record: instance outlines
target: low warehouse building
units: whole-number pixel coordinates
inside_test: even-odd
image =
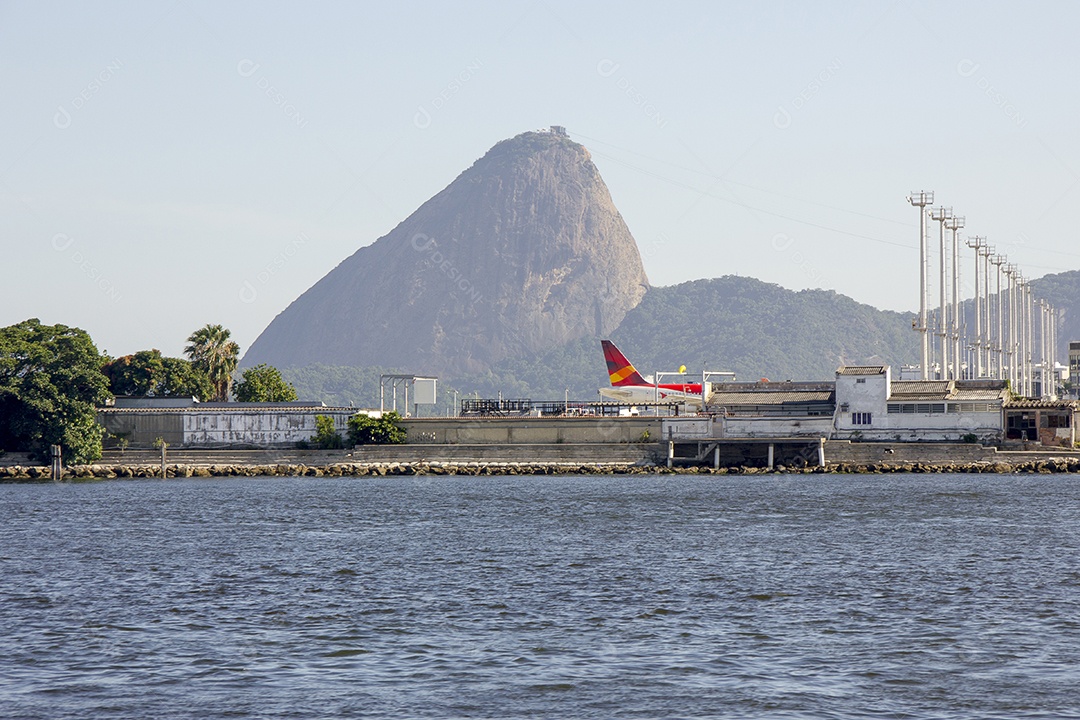
[[[98,409],[98,422],[106,429],[105,447],[116,447],[125,441],[131,448],[152,447],[159,439],[175,447],[208,448],[228,448],[291,446],[311,440],[316,432],[316,417],[321,415],[333,418],[335,430],[345,437],[348,419],[358,412],[353,408],[328,407],[314,402],[250,403],[201,403],[191,398],[130,398],[118,397],[113,405]]]
[[[975,440],[985,443],[997,443],[1003,440],[1003,409],[1010,395],[1003,380],[892,381],[889,366],[841,367],[836,374],[836,411],[833,438],[890,441],[942,441]]]

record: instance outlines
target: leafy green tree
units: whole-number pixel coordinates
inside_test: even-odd
[[[115,395],[176,396],[195,397],[202,401],[210,399],[214,393],[214,389],[205,373],[195,368],[192,363],[182,358],[163,357],[158,349],[142,351],[106,362],[102,369],[109,382],[109,389]]]
[[[376,418],[364,415],[356,415],[348,419],[349,435],[349,441],[351,445],[375,444],[403,444],[406,439],[406,431],[398,424],[402,418],[398,413],[390,412],[383,414],[381,418]]]
[[[36,318],[0,329],[0,448],[34,452],[39,458],[47,457],[52,444],[61,444],[65,460],[78,463],[96,460],[101,456],[103,429],[96,421],[96,407],[102,405],[109,397],[107,380],[101,372],[102,358],[89,335],[83,330],[62,325],[44,325]]]
[[[339,449],[343,447],[343,442],[341,437],[334,427],[334,421],[332,417],[323,415],[317,415],[315,419],[316,423],[316,433],[312,440],[315,445],[321,449]]]
[[[264,364],[260,364],[256,366],[243,371],[241,379],[235,386],[234,393],[236,400],[242,402],[283,402],[296,401],[298,396],[294,386],[283,379],[280,372],[274,367]]]
[[[207,325],[193,332],[187,340],[188,344],[185,348],[184,352],[198,370],[205,372],[214,388],[213,401],[228,402],[232,384],[232,374],[236,369],[239,359],[239,345],[230,339],[232,332],[221,325]]]

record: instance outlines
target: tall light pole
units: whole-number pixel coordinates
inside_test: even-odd
[[[1004,298],[1002,288],[1002,282],[1003,268],[1007,262],[1007,257],[1002,255],[995,255],[990,262],[996,266],[996,294],[997,298],[996,309],[996,319],[997,323],[995,351],[997,358],[997,379],[1005,379],[1005,372],[1004,359],[1005,347]]]
[[[1025,355],[1027,370],[1027,385],[1028,397],[1033,396],[1034,392],[1033,382],[1034,376],[1034,295],[1030,283],[1030,278],[1024,278],[1024,305],[1026,313],[1025,324],[1026,331],[1025,346]]]
[[[950,230],[952,235],[951,260],[952,264],[951,283],[952,289],[951,293],[952,311],[950,326],[950,334],[953,345],[953,353],[954,365],[953,378],[958,379],[962,378],[962,362],[960,332],[961,320],[959,316],[959,270],[960,262],[958,230],[965,226],[965,217],[953,216],[945,220],[945,227]]]
[[[948,340],[948,322],[946,264],[947,259],[945,233],[945,222],[952,217],[952,208],[939,207],[931,209],[931,219],[940,223],[940,306],[938,318],[938,335],[940,340],[941,354],[941,379],[946,379],[948,375],[949,361]]]
[[[985,237],[975,236],[968,239],[967,246],[975,250],[974,275],[974,301],[973,305],[975,324],[975,338],[974,342],[975,358],[975,377],[984,377],[983,356],[982,352],[983,340],[982,336],[983,330],[981,286],[980,279],[980,258],[981,252],[986,246]]]
[[[927,278],[928,264],[927,241],[927,214],[925,207],[933,203],[934,199],[934,192],[922,191],[918,193],[912,192],[907,201],[919,209],[920,221],[920,300],[918,325],[915,329],[921,335],[921,380],[929,380],[929,341],[927,321],[927,309],[928,295]]]
[[[1027,328],[1026,278],[1017,270],[1016,285],[1018,309],[1017,320],[1017,362],[1019,374],[1019,386],[1024,397],[1030,397],[1028,382],[1027,348],[1026,344]]]
[[[1056,357],[1058,338],[1058,309],[1052,307],[1050,322],[1050,355],[1052,371],[1055,377],[1054,394],[1057,395],[1056,369],[1057,365],[1056,361]]]
[[[1048,349],[1049,333],[1049,303],[1040,298],[1037,302],[1039,321],[1038,325],[1039,329],[1039,363],[1041,379],[1040,388],[1042,397],[1050,397],[1051,393],[1048,391],[1050,370],[1048,363],[1049,353]]]
[[[1014,392],[1018,392],[1017,383],[1019,377],[1016,365],[1017,324],[1016,299],[1016,289],[1017,265],[1010,264],[1005,267],[1005,274],[1009,281],[1008,286],[1008,341],[1006,354],[1009,379]]]
[[[992,350],[993,344],[992,337],[993,333],[991,319],[990,268],[991,263],[990,259],[994,252],[994,247],[985,244],[981,251],[983,261],[984,315],[984,347],[986,375],[990,377],[995,376],[992,366]]]

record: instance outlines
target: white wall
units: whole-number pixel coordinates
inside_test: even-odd
[[[307,412],[262,410],[249,412],[225,412],[209,410],[205,412],[186,412],[183,417],[183,445],[188,446],[210,446],[228,444],[272,445],[287,444],[310,440],[316,433],[315,420],[316,415],[326,415],[334,418],[335,428],[344,438],[347,431],[347,421],[353,412],[330,411],[320,412]]]
[[[711,419],[703,418],[672,418],[663,420],[662,439],[668,439],[670,430],[674,439],[713,438],[740,438],[831,437],[833,418],[829,416],[802,416],[780,417],[756,416],[730,416],[725,418],[717,416]]]
[[[885,373],[877,375],[837,375],[835,395],[836,405],[835,426],[838,431],[864,431],[875,428],[887,413],[887,405],[891,392],[891,371],[887,366]],[[872,425],[853,425],[852,420],[853,413],[871,413]]]
[[[849,423],[842,427],[838,426],[834,435],[835,439],[847,439],[917,441],[961,440],[965,435],[974,434],[982,441],[997,442],[1002,436],[1002,411],[958,413],[899,413],[887,414],[887,404],[880,414],[874,413],[872,426],[854,426]]]

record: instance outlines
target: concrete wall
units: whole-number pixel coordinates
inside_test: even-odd
[[[117,439],[124,438],[134,447],[151,447],[157,438],[161,438],[172,447],[182,445],[184,441],[183,415],[176,412],[148,413],[99,412],[97,416],[99,424],[103,426],[108,434],[103,442],[104,448],[116,447]]]
[[[301,413],[287,410],[263,410],[238,412],[192,411],[183,413],[183,445],[189,447],[209,447],[240,444],[267,446],[293,444],[313,438],[316,432],[316,415],[325,415],[334,419],[335,429],[344,437],[347,430],[347,422],[352,413],[327,409],[326,411]]]
[[[884,415],[887,411],[887,402],[891,393],[891,370],[886,366],[886,372],[878,375],[836,375],[835,396],[836,408],[835,427],[839,430],[857,430],[866,426],[852,424],[852,413],[871,413],[873,421],[877,421],[879,414]]]
[[[430,444],[564,444],[601,443],[641,443],[648,432],[648,442],[654,442],[659,438],[661,418],[651,417],[569,417],[551,418],[412,418],[400,422],[407,434],[407,443]]]
[[[871,425],[854,426],[849,423],[837,429],[833,435],[834,439],[851,439],[918,442],[961,441],[965,435],[974,434],[981,443],[998,443],[1002,437],[1002,415],[1000,410],[985,412],[905,413],[887,413],[887,405],[883,404],[880,412],[874,411]],[[953,404],[942,401],[942,405]]]
[[[596,443],[581,444],[541,444],[511,445],[507,444],[451,445],[412,444],[385,446],[362,446],[354,449],[353,462],[448,462],[609,462],[638,463],[655,460],[659,455],[659,449],[656,443],[621,444],[607,445]]]
[[[853,442],[833,440],[825,442],[825,456],[827,462],[862,463],[872,463],[881,462],[893,464],[912,463],[963,463],[998,459],[995,448],[989,448],[973,443],[950,443],[930,444]]]
[[[723,418],[717,416],[712,418],[669,418],[663,420],[661,439],[668,439],[670,430],[672,438],[738,438],[831,437],[833,433],[831,416],[770,417],[766,416],[735,416]]]
[[[315,433],[315,416],[326,415],[334,418],[336,430],[344,437],[347,431],[347,421],[354,411],[327,408],[311,411],[262,409],[246,411],[227,411],[210,409],[170,410],[139,412],[98,412],[98,421],[110,435],[126,438],[132,448],[151,448],[158,437],[173,447],[221,447],[231,445],[265,446],[288,445],[311,439]],[[117,437],[106,437],[104,444],[106,448],[117,448]]]

